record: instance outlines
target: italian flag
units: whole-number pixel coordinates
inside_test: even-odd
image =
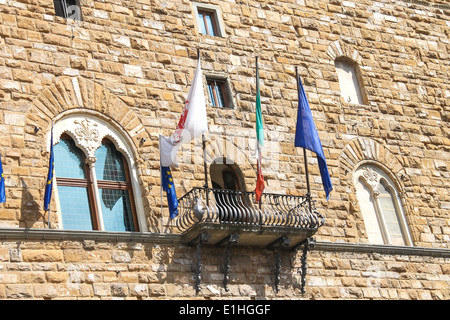
[[[263,125],[263,121],[261,109],[261,103],[259,81],[258,56],[256,59],[256,92],[257,90],[256,97],[256,133],[257,139],[256,146],[257,168],[257,182],[255,192],[256,197],[255,198],[256,202],[259,202],[265,186],[261,168],[261,151],[263,144],[264,136]]]

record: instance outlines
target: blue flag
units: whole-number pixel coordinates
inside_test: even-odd
[[[4,177],[1,160],[1,155],[0,157],[0,203],[2,203],[6,202],[6,201],[5,182]]]
[[[162,166],[161,169],[161,173],[162,185],[163,189],[167,194],[167,198],[169,207],[170,217],[171,219],[175,218],[178,214],[178,202],[175,188],[171,172],[169,167],[166,167]]]
[[[327,200],[329,199],[329,195],[332,189],[332,186],[323,150],[315,124],[312,115],[308,101],[299,76],[298,81],[299,86],[298,90],[299,100],[297,121],[295,139],[295,146],[305,148],[315,153],[316,153],[323,186],[325,191]]]
[[[52,186],[54,171],[54,163],[53,142],[53,127],[52,129],[51,135],[50,150],[49,169],[46,183],[44,199],[44,209],[46,212],[49,208],[49,207],[51,200],[52,190]]]

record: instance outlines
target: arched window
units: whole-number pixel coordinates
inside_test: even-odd
[[[236,190],[245,191],[245,185],[241,170],[236,164],[227,164],[225,158],[222,164],[216,161],[210,165],[210,175],[213,187],[215,189]]]
[[[339,82],[339,86],[341,91],[341,95],[345,100],[346,102],[356,104],[366,104],[366,98],[362,89],[362,84],[360,72],[357,64],[351,60],[343,57],[340,57],[335,60],[335,65],[338,76]]]
[[[210,176],[212,184],[215,203],[215,205],[219,212],[219,219],[223,221],[231,221],[238,218],[236,211],[232,209],[235,208],[250,207],[251,205],[249,194],[245,192],[246,190],[242,172],[236,164],[227,163],[227,158],[217,159],[210,165]]]
[[[399,194],[391,178],[383,170],[376,166],[368,164],[364,164],[355,171],[354,178],[354,183],[356,190],[357,197],[362,214],[368,237],[370,243],[379,244],[404,245],[413,245],[405,217]]]
[[[133,178],[133,170],[130,170],[130,162],[134,168],[134,162],[119,133],[103,122],[91,117],[70,117],[54,123],[54,151],[56,198],[60,220],[60,227],[64,229],[81,230],[128,231],[140,231],[138,210],[143,207],[141,203],[135,204],[136,200],[140,201],[140,193]]]
[[[69,136],[66,135],[61,138],[59,143],[54,146],[55,162],[55,174],[57,178],[57,188],[59,200],[59,205],[62,212],[62,223],[65,229],[82,230],[89,230],[98,229],[98,220],[92,217],[91,214],[95,206],[92,185],[88,167],[85,163],[85,158],[83,153]]]
[[[121,153],[117,151],[113,143],[105,138],[96,152],[97,159],[94,171],[89,169],[83,153],[75,144],[74,140],[65,133],[54,147],[55,160],[55,174],[62,220],[63,229],[83,230],[136,231],[136,217],[132,201],[133,195],[126,161]],[[99,196],[99,202],[96,197],[97,192]]]

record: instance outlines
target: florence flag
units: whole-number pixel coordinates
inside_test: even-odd
[[[255,192],[255,198],[256,202],[259,202],[264,189],[265,188],[264,179],[261,168],[261,151],[263,144],[264,138],[263,121],[261,109],[261,103],[259,81],[258,58],[256,61],[256,123],[256,131],[257,141],[256,146],[257,168],[257,182]]]
[[[160,143],[160,148],[161,166],[166,167],[170,166],[173,164],[177,165],[176,154],[181,144],[187,143],[208,131],[205,97],[204,92],[202,78],[201,61],[199,56],[198,62],[193,81],[191,85],[185,105],[175,131],[170,137],[161,136]]]

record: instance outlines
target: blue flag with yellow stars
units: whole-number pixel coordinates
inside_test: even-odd
[[[1,155],[0,157],[0,203],[6,202],[6,201],[5,182],[4,177],[1,160]]]
[[[51,135],[50,150],[49,169],[46,183],[44,199],[44,209],[46,212],[49,208],[49,206],[51,201],[52,189],[52,184],[54,172],[54,163],[53,142],[53,127],[52,129]]]
[[[329,199],[329,195],[333,188],[332,185],[328,169],[321,142],[315,125],[307,98],[300,77],[298,79],[298,93],[299,97],[298,104],[298,108],[297,123],[295,137],[295,147],[302,147],[316,153],[323,186],[325,191],[327,200]]]
[[[164,191],[167,193],[167,197],[170,215],[171,219],[175,218],[178,214],[178,202],[175,188],[171,172],[169,167],[166,167],[162,166],[161,169],[162,186]]]

